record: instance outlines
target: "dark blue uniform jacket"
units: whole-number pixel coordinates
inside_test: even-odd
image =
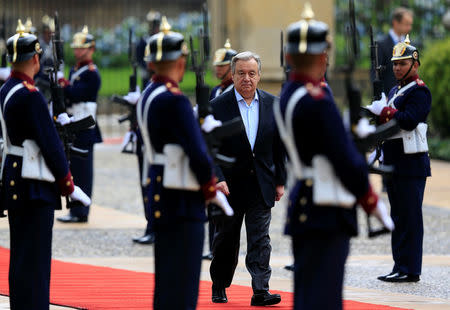
[[[10,77],[0,91],[1,106],[11,144],[19,146],[27,139],[34,140],[39,146],[47,165],[57,181],[63,179],[69,174],[69,169],[61,142],[55,128],[46,102],[43,96],[33,85],[33,80],[21,73],[13,72]],[[60,197],[60,191],[55,183],[26,179],[21,178],[22,157],[7,155],[5,161],[3,174],[2,209],[21,208],[29,207],[29,200],[38,200],[55,205],[55,208],[61,208]],[[9,100],[5,108],[4,101],[10,89],[22,82],[26,86],[17,91]]]
[[[293,130],[296,144],[300,159],[304,165],[311,166],[312,158],[316,155],[325,155],[332,165],[336,174],[348,191],[358,198],[364,196],[369,190],[368,174],[367,165],[363,156],[359,153],[344,127],[340,114],[335,103],[328,90],[323,90],[318,81],[313,81],[305,77],[292,74],[290,80],[285,83],[281,95],[280,102],[283,119],[288,101],[294,92],[299,88],[306,85],[308,92],[296,106],[293,115]],[[353,235],[357,234],[356,208],[346,209],[334,206],[327,207],[314,205],[312,201],[312,188],[309,182],[297,181],[291,192],[288,210],[288,216],[286,228],[286,233],[293,235],[308,232],[324,232],[328,233],[343,232]]]
[[[411,87],[395,99],[394,104],[396,111],[393,117],[397,120],[401,128],[409,131],[414,129],[420,122],[425,123],[431,108],[431,93],[425,84],[416,75],[406,80],[402,85],[403,87],[411,82],[415,81],[415,85]],[[404,154],[403,143],[401,139],[386,140],[383,145],[384,160],[384,164],[389,165],[395,165],[394,175],[425,177],[431,175],[430,164],[430,160],[427,152],[412,154]],[[390,91],[388,100],[394,96],[396,92],[400,90],[398,86],[394,86]],[[380,119],[383,121],[384,116],[382,112]]]
[[[187,97],[182,94],[178,87],[177,83],[165,77],[154,75],[151,82],[142,95],[142,103],[146,102],[151,93],[160,86],[164,85],[168,89],[154,98],[147,114],[142,117],[148,119],[148,129],[152,146],[157,153],[162,153],[165,144],[176,144],[181,145],[185,153],[189,158],[190,167],[197,179],[199,184],[207,184],[211,179],[213,174],[212,169],[212,161],[207,152],[206,145],[202,136],[200,128],[193,112],[192,106]],[[152,217],[156,230],[171,226],[167,224],[183,219],[204,221],[206,220],[204,196],[201,191],[191,191],[167,189],[162,186],[163,180],[163,165],[151,165],[149,175],[148,184],[149,202],[151,207]],[[144,103],[141,108],[144,109]]]
[[[76,72],[85,66],[89,66],[89,68],[78,76],[72,83],[64,88],[64,93],[66,98],[67,106],[69,107],[76,103],[85,102],[96,102],[101,83],[101,78],[96,66],[91,61],[78,64],[70,70],[69,81]],[[96,143],[101,143],[102,139],[99,127],[96,124],[94,128],[93,128],[82,131],[77,134],[77,138],[74,143],[76,147],[87,148]]]

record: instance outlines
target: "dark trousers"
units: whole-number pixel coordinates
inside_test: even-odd
[[[214,236],[215,232],[215,228],[213,220],[210,217],[208,220],[208,237],[209,251],[212,252]]]
[[[395,225],[395,229],[392,233],[391,243],[394,262],[393,272],[402,272],[413,275],[420,275],[422,264],[423,236],[424,232],[423,227],[422,204],[426,181],[426,177],[408,177],[394,176],[387,181],[387,191],[389,200],[391,207],[391,216]]]
[[[75,185],[79,186],[89,197],[92,197],[93,179],[93,146],[88,148],[88,155],[84,158],[76,156],[72,156],[70,159],[70,168],[73,178]],[[72,201],[70,204],[70,215],[80,217],[89,215],[90,206],[86,207],[77,201]]]
[[[8,210],[8,216],[10,231],[10,259],[9,274],[10,308],[13,310],[49,310],[49,296],[51,256],[52,231],[54,216],[54,206],[45,205],[30,201],[30,205],[24,210]]]
[[[349,252],[349,235],[342,233],[324,233],[316,234],[310,233],[293,237],[293,250],[295,259],[294,282],[294,310],[316,309],[327,310],[342,310],[342,292],[345,262]]]
[[[141,193],[143,201],[144,212],[147,223],[145,233],[145,235],[152,234],[153,232],[153,228],[150,215],[150,208],[149,199],[148,201],[146,186],[142,186],[142,179],[143,159],[144,161],[142,150],[142,143],[141,143],[138,138],[137,146],[136,144],[137,151],[137,155],[139,171],[139,182],[141,190]]]
[[[181,310],[192,310],[196,309],[198,295],[204,236],[204,223],[200,221],[181,221],[167,229],[155,231],[155,277],[154,310],[161,310],[174,309]]]
[[[271,269],[269,264],[271,251],[269,232],[269,228],[271,217],[271,209],[264,205],[261,195],[255,196],[250,194],[246,200],[239,203],[231,199],[231,205],[235,212],[234,216],[230,219],[215,222],[216,228],[213,243],[213,259],[210,266],[210,273],[214,288],[225,288],[230,286],[238,263],[241,227],[245,216],[245,222],[247,237],[247,244],[246,267],[252,278],[252,287],[254,291],[268,290],[271,273]]]

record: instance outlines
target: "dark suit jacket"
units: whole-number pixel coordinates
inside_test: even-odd
[[[394,48],[394,42],[389,34],[387,34],[381,38],[378,42],[378,59],[379,65],[383,66],[384,68],[381,75],[381,79],[383,82],[383,89],[387,97],[389,91],[398,83],[393,73],[393,68],[391,60],[392,56],[393,46]],[[374,77],[373,70],[372,73],[372,81]]]
[[[273,207],[275,196],[275,189],[276,185],[284,185],[286,180],[286,172],[284,166],[284,154],[281,145],[281,141],[275,138],[275,128],[276,126],[273,114],[273,103],[275,96],[258,89],[259,103],[259,121],[257,135],[253,152],[246,134],[244,126],[241,132],[235,136],[224,139],[220,148],[220,153],[228,156],[235,157],[236,161],[232,167],[228,168],[216,166],[216,175],[220,181],[226,181],[234,201],[239,200],[239,197],[246,197],[248,194],[248,182],[255,175],[266,207]],[[241,117],[234,89],[211,101],[214,117],[222,122],[230,120],[236,117]]]

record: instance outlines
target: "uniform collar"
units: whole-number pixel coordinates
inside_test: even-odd
[[[13,70],[11,73],[11,77],[25,81],[29,84],[34,85],[34,80],[32,78],[25,74],[21,72],[15,71]]]
[[[76,68],[78,69],[84,66],[88,65],[93,64],[93,60],[92,59],[90,60],[79,62],[77,63]]]
[[[167,77],[162,75],[154,74],[152,78],[152,81],[156,83],[160,83],[164,84],[171,83],[172,87],[174,87],[178,88],[178,83]]]
[[[411,76],[406,79],[402,81],[401,80],[400,86],[402,86],[402,87],[410,83],[411,82],[416,80],[420,78],[419,77],[416,73],[416,75]]]
[[[222,81],[220,85],[221,88],[224,89],[228,87],[229,85],[233,84],[233,81],[230,77],[229,79],[223,80]]]
[[[290,81],[302,82],[304,84],[311,83],[315,86],[320,86],[321,80],[317,80],[311,77],[300,73],[292,72],[291,71],[289,78]]]

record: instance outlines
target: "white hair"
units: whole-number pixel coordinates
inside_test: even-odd
[[[238,60],[247,61],[253,59],[257,62],[258,68],[258,73],[260,76],[261,72],[261,61],[259,55],[256,54],[250,51],[244,51],[234,56],[231,61],[231,69],[233,76],[235,73],[236,63]]]

